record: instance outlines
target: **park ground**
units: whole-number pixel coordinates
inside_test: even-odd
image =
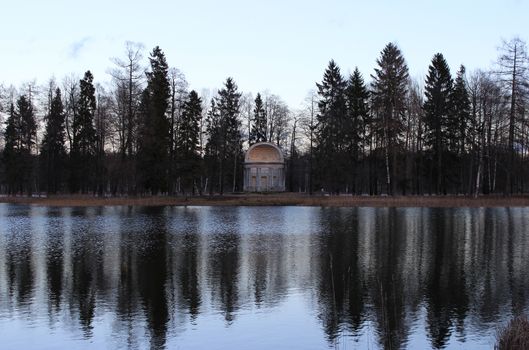
[[[87,195],[67,195],[45,196],[0,196],[0,203],[6,203],[48,206],[311,206],[334,207],[522,207],[529,206],[529,196],[505,196],[495,195],[474,197],[466,196],[370,196],[324,195],[309,195],[301,193],[278,193],[274,194],[236,194],[205,196],[155,196],[121,197],[99,197]]]

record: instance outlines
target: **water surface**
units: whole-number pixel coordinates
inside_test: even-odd
[[[0,204],[0,349],[250,349],[396,349],[403,348],[492,349],[497,328],[517,313],[529,311],[529,208],[505,208],[483,209],[259,207],[149,207],[54,208]]]

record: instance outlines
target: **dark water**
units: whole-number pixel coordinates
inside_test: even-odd
[[[409,348],[492,349],[497,329],[516,313],[529,311],[529,208],[468,209],[308,208],[304,207],[72,208],[61,209],[0,204],[0,349],[142,349],[146,348],[187,349],[388,349]]]

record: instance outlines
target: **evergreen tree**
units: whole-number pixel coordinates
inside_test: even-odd
[[[221,143],[221,121],[214,97],[211,101],[211,105],[206,118],[206,134],[209,136],[205,147],[204,162],[208,178],[209,186],[209,193],[212,194],[214,190],[214,183],[218,184],[220,190],[220,167],[221,159],[220,155]]]
[[[90,190],[90,186],[93,182],[94,168],[94,163],[96,135],[94,124],[94,118],[96,107],[95,89],[93,83],[93,75],[88,70],[80,81],[80,87],[79,98],[77,104],[77,116],[73,122],[72,126],[73,138],[72,148],[70,154],[70,188],[72,192],[80,192],[85,193]]]
[[[217,103],[216,104],[220,119],[221,144],[220,155],[221,162],[219,171],[220,173],[220,193],[224,193],[224,188],[225,182],[232,185],[232,191],[235,191],[237,187],[237,181],[241,179],[241,176],[237,176],[240,171],[238,167],[238,163],[242,150],[241,121],[239,120],[240,106],[240,101],[241,93],[238,92],[238,88],[233,79],[230,77],[226,80],[224,88],[218,91]]]
[[[267,140],[266,130],[267,126],[267,120],[266,113],[260,93],[258,93],[255,100],[255,105],[253,113],[254,113],[253,119],[253,123],[249,137],[249,141],[250,145],[255,144],[253,143],[263,142]]]
[[[26,156],[30,155],[34,146],[36,145],[36,135],[37,127],[33,107],[31,101],[23,95],[17,101],[17,113],[19,114],[19,118],[20,126],[19,124],[20,140],[20,147]]]
[[[347,173],[354,177],[348,180],[353,187],[352,190],[355,191],[356,174],[357,164],[361,155],[366,137],[365,132],[365,127],[369,121],[369,108],[368,103],[369,93],[359,70],[355,68],[347,83],[346,92],[346,101],[347,113],[346,124],[344,130],[346,134],[345,139],[345,147],[349,156],[350,162]]]
[[[467,154],[472,144],[471,130],[472,128],[471,108],[469,95],[464,77],[465,73],[465,67],[461,65],[456,77],[450,98],[450,116],[447,128],[447,132],[449,139],[448,149],[455,163],[453,167],[446,167],[449,169],[458,170],[457,192],[463,193],[465,186],[469,180],[465,178],[465,174],[468,174],[468,158]]]
[[[177,142],[177,153],[179,168],[179,173],[183,183],[182,190],[185,188],[191,188],[192,192],[195,193],[195,182],[200,166],[199,139],[199,123],[202,112],[202,102],[195,90],[192,90],[189,94],[188,98],[184,105],[181,119],[178,125]]]
[[[33,188],[33,161],[32,150],[36,143],[36,122],[32,105],[30,101],[24,94],[17,99],[16,108],[11,104],[10,111],[4,135],[5,135],[4,162],[6,166],[6,175],[10,194],[27,192],[30,196]]]
[[[341,74],[339,68],[333,60],[331,60],[324,74],[322,83],[317,83],[319,99],[318,105],[319,111],[317,117],[318,125],[316,131],[316,159],[321,185],[334,191],[340,191],[340,185],[344,183],[344,161],[347,157],[346,141],[345,138],[347,134],[346,127],[346,102],[345,95],[346,83]]]
[[[383,148],[385,161],[387,193],[393,195],[396,189],[397,160],[398,150],[402,145],[402,136],[405,125],[406,98],[409,78],[408,68],[400,50],[394,43],[388,43],[381,53],[381,57],[377,61],[378,68],[375,68],[375,74],[373,75],[372,92],[373,120],[373,129]]]
[[[19,116],[15,111],[13,103],[10,104],[9,116],[6,123],[6,127],[4,132],[5,144],[3,155],[3,159],[6,171],[6,178],[8,194],[14,194],[21,191],[21,179],[19,175],[21,173],[20,146],[20,120]]]
[[[43,182],[48,193],[56,193],[60,188],[62,177],[62,171],[66,154],[65,147],[65,119],[64,108],[61,97],[61,90],[57,88],[51,102],[49,113],[46,117],[46,123],[44,135],[41,147],[41,155],[40,153],[42,174],[44,178]]]
[[[455,135],[454,141],[451,144],[451,149],[456,152],[461,156],[465,153],[465,149],[469,142],[468,138],[469,138],[468,132],[471,122],[471,108],[468,90],[464,79],[465,71],[465,67],[461,65],[456,77],[451,96],[452,114],[452,121],[450,126],[450,134]]]
[[[151,67],[151,71],[147,73],[147,78],[148,84],[142,95],[141,104],[142,124],[140,128],[140,138],[138,141],[138,166],[141,179],[141,184],[144,189],[154,194],[168,191],[168,177],[170,142],[170,124],[166,114],[169,105],[170,89],[170,85],[168,75],[168,65],[163,51],[157,46],[153,50],[149,58]]]
[[[433,57],[428,73],[425,84],[425,95],[426,99],[424,105],[425,115],[424,119],[425,125],[425,134],[424,141],[426,146],[430,149],[434,163],[430,167],[432,175],[436,175],[435,189],[438,194],[446,191],[446,180],[443,175],[443,155],[448,150],[447,147],[455,136],[448,135],[450,120],[451,104],[450,99],[452,92],[452,80],[448,65],[442,54],[438,53]]]

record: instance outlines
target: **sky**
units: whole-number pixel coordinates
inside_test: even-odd
[[[165,52],[169,65],[178,68],[185,74],[191,89],[218,89],[229,75],[234,78],[241,91],[255,93],[267,90],[280,96],[293,108],[299,107],[309,92],[322,77],[329,60],[334,58],[346,76],[357,66],[368,81],[381,51],[388,42],[395,42],[400,48],[409,66],[411,76],[423,80],[433,55],[438,52],[444,53],[454,75],[460,64],[465,64],[468,70],[490,68],[498,55],[497,49],[502,40],[517,36],[529,42],[529,0],[447,0],[441,1],[417,0],[315,1],[281,0],[254,1],[248,0],[198,0],[178,1],[142,0],[97,0],[87,1],[65,0],[1,0],[0,37],[0,83],[18,86],[35,78],[38,84],[45,84],[52,76],[59,80],[73,73],[81,76],[87,70],[91,70],[97,82],[105,83],[110,80],[109,70],[113,65],[111,57],[123,57],[126,40],[145,44],[145,57],[156,44]]]

